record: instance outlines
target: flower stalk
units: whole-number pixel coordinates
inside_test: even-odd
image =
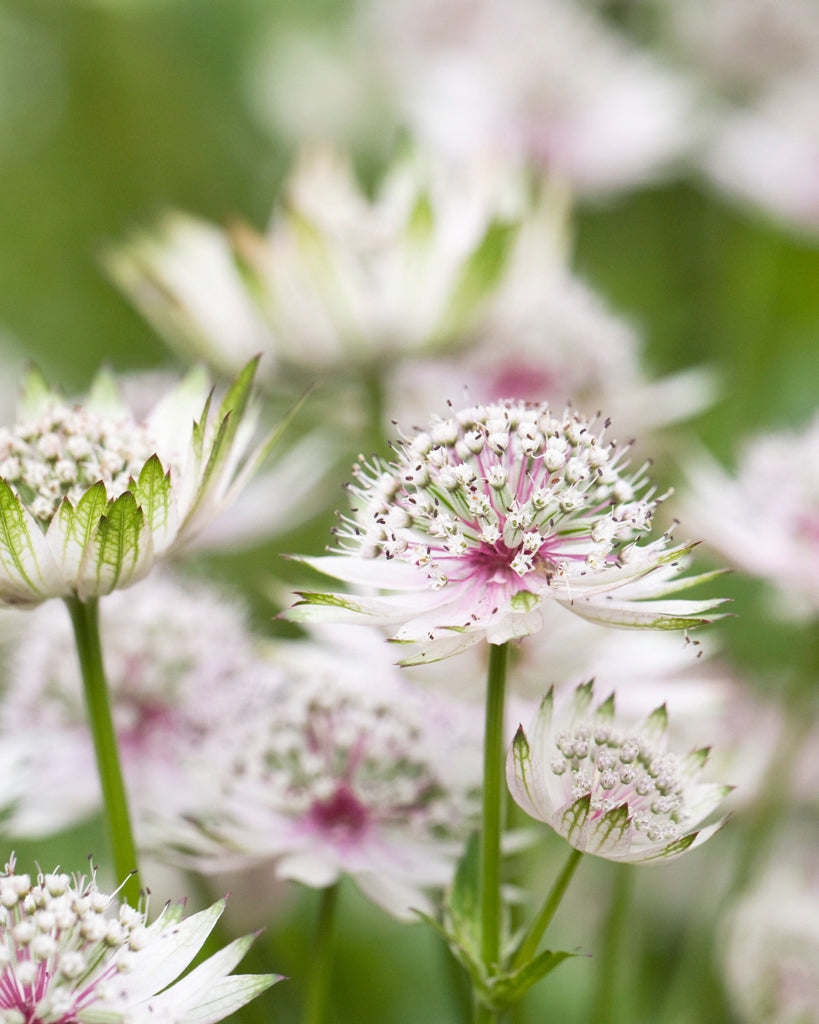
[[[108,687],[104,669],[99,627],[98,601],[95,597],[84,602],[75,597],[66,600],[73,628],[103,797],[104,812],[113,858],[115,877],[126,880],[122,887],[122,898],[133,906],[137,905],[139,897],[138,864],[119,755],[118,745],[111,712]]]
[[[338,895],[339,884],[335,883],[322,890],[313,954],[312,975],[307,997],[306,1024],[324,1024],[326,1013],[327,997],[332,970],[333,935]]]
[[[541,940],[553,918],[565,893],[583,854],[577,848],[572,850],[560,874],[553,884],[540,912],[533,921],[515,953],[512,963],[514,969],[522,967],[535,957]]]

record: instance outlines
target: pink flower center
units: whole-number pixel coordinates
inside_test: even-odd
[[[314,802],[310,811],[310,818],[313,823],[325,831],[350,835],[357,835],[364,831],[369,821],[369,815],[367,810],[356,797],[352,791],[346,784],[341,784],[330,798]]]

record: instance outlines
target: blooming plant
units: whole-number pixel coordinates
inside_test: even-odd
[[[403,664],[446,657],[482,640],[498,645],[541,629],[543,601],[553,600],[586,619],[623,627],[683,629],[712,620],[702,617],[720,602],[655,600],[700,580],[674,578],[692,544],[672,545],[668,535],[641,545],[660,499],[641,470],[629,471],[626,448],[606,439],[607,424],[591,422],[572,410],[558,415],[546,404],[507,401],[465,409],[430,424],[429,430],[397,443],[395,461],[357,465],[350,491],[358,503],[352,515],[342,518],[336,555],[304,561],[313,567],[349,583],[368,585],[394,592],[387,598],[306,592],[288,615],[294,620],[337,619],[394,627],[393,639],[412,646]]]
[[[550,825],[581,853],[592,853],[605,858],[636,863],[673,858],[707,840],[723,822],[696,829],[730,791],[731,787],[695,781],[707,761],[708,749],[701,749],[681,758],[667,751],[664,743],[667,724],[666,708],[660,706],[637,731],[616,725],[614,695],[593,709],[593,685],[588,683],[578,687],[564,713],[555,715],[553,689],[542,701],[538,715],[529,730],[519,727],[507,758],[507,779],[512,797],[527,814]]]
[[[202,946],[224,910],[225,900],[185,919],[183,903],[169,904],[150,925],[146,913],[97,888],[95,873],[89,879],[60,872],[41,873],[35,878],[15,872],[13,858],[0,878],[0,1016],[6,1024],[92,1024],[102,1020],[117,1024],[157,1021],[166,1024],[185,1024],[194,1020],[206,1024],[222,1020],[280,979],[275,975],[234,975],[230,973],[247,951],[254,936],[237,939],[198,966],[181,980],[176,980]]]

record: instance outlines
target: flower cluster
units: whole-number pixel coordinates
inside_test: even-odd
[[[287,679],[274,688],[252,715],[240,708],[232,721],[196,755],[206,796],[185,821],[156,821],[156,841],[164,846],[174,842],[206,871],[274,860],[277,875],[317,887],[328,886],[347,873],[368,896],[398,916],[406,916],[410,907],[429,906],[420,889],[447,884],[462,841],[477,822],[481,767],[481,721],[472,708],[411,687],[377,656],[370,663],[367,637],[357,650],[322,650],[312,645],[293,645],[285,657]]]
[[[373,624],[403,624],[394,639],[422,645],[417,657],[446,656],[484,638],[495,644],[539,630],[542,600],[552,598],[584,617],[623,626],[682,628],[705,621],[697,617],[718,602],[671,602],[613,601],[609,592],[630,584],[632,597],[660,596],[686,584],[669,578],[692,545],[670,546],[668,535],[642,546],[637,540],[649,530],[659,498],[649,486],[644,467],[635,472],[628,469],[627,448],[605,439],[607,424],[596,425],[570,409],[560,416],[547,405],[508,401],[469,408],[432,422],[429,429],[397,444],[395,462],[358,465],[350,490],[359,503],[352,517],[344,517],[337,533],[341,554],[306,562],[343,580],[403,592],[389,599],[306,593],[288,616],[300,620],[364,615]]]
[[[124,404],[112,379],[100,374],[85,404],[71,406],[33,371],[25,381],[20,422],[0,435],[0,603],[31,606],[51,597],[77,597],[84,601],[137,581],[145,575],[156,560],[195,534],[213,515],[227,504],[258,463],[262,450],[247,457],[247,423],[243,423],[255,370],[255,361],[246,366],[213,417],[207,381],[195,371],[153,409],[144,423],[138,422]]]
[[[178,1024],[195,1019],[203,1024],[221,1020],[277,981],[276,975],[243,976],[229,974],[250,946],[251,936],[235,941],[177,982],[171,984],[191,961],[225,909],[223,900],[183,921],[183,904],[168,905],[154,922],[148,925],[145,913],[98,889],[95,876],[85,879],[56,870],[33,878],[26,874],[15,874],[13,860],[0,878],[0,1016],[6,1024],[91,1024],[102,1019],[117,1024],[148,1024]]]
[[[614,696],[592,710],[593,688],[590,682],[577,688],[567,709],[555,716],[553,691],[549,691],[529,732],[519,727],[507,758],[507,779],[513,798],[529,815],[550,825],[578,850],[614,860],[637,862],[672,858],[705,841],[723,822],[696,829],[698,824],[712,812],[732,787],[694,782],[708,758],[708,749],[699,749],[682,758],[665,750],[664,736],[668,722],[664,706],[657,709],[638,730],[624,730],[615,723]]]

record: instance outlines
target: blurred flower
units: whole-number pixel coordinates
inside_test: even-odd
[[[548,824],[578,850],[610,859],[637,863],[676,857],[710,837],[723,822],[696,829],[730,791],[730,786],[694,782],[708,758],[708,749],[696,750],[683,759],[665,750],[666,707],[657,708],[638,731],[622,730],[615,725],[614,695],[592,711],[593,686],[589,683],[578,686],[568,706],[555,716],[553,690],[548,692],[528,733],[520,726],[507,756],[507,781],[513,798],[527,814]]]
[[[255,652],[241,608],[224,594],[197,581],[177,581],[168,576],[154,575],[126,593],[114,593],[100,606],[101,624],[112,709],[128,794],[138,836],[145,815],[160,806],[168,816],[197,800],[192,788],[196,780],[184,770],[189,751],[218,729],[237,701],[247,702],[265,674],[272,672]],[[12,667],[0,704],[0,735],[7,750],[16,750],[16,765],[0,782],[3,803],[9,808],[5,829],[14,836],[49,836],[99,810],[101,797],[70,621],[62,609],[50,603],[29,616],[9,660]]]
[[[464,162],[489,153],[534,163],[585,193],[599,193],[639,185],[662,174],[684,153],[692,138],[693,96],[687,83],[646,53],[641,53],[591,12],[563,0],[381,0],[369,6],[371,49],[381,62],[386,80],[397,93],[397,105],[416,135],[434,150]]]
[[[799,433],[794,431],[768,432],[748,441],[739,458],[736,474],[730,475],[703,452],[688,471],[691,485],[683,506],[685,520],[702,533],[707,542],[741,570],[767,580],[785,599],[784,610],[795,616],[816,615],[819,611],[819,415]]]
[[[236,940],[195,968],[181,980],[176,980],[201,948],[224,909],[225,901],[183,920],[183,903],[166,906],[158,919],[148,926],[146,913],[119,902],[115,894],[100,892],[93,875],[90,880],[60,872],[40,873],[34,882],[28,874],[15,874],[13,857],[0,879],[0,1015],[7,1024],[91,1024],[98,1021],[169,1024],[184,1024],[193,1020],[208,1024],[224,1019],[280,979],[275,975],[230,975],[253,941],[253,935]]]
[[[397,364],[388,381],[388,407],[399,422],[415,422],[445,408],[447,401],[483,403],[511,398],[564,404],[569,398],[581,408],[606,409],[622,429],[645,438],[646,432],[697,413],[713,401],[715,388],[709,372],[695,368],[655,381],[649,380],[642,369],[637,334],[627,322],[613,314],[598,295],[570,271],[565,190],[541,183],[510,244],[509,254],[496,283],[461,343],[427,356],[421,355]]]
[[[153,564],[192,536],[229,503],[258,464],[266,446],[247,457],[249,419],[245,415],[256,364],[249,363],[213,415],[207,381],[195,371],[157,405],[144,422],[137,422],[122,402],[112,377],[100,374],[84,404],[70,404],[32,372],[26,378],[19,421],[12,430],[0,429],[0,516],[4,525],[0,542],[0,603],[31,606],[53,597],[76,596],[85,601],[137,581],[149,572]]]
[[[373,200],[366,196],[347,161],[324,148],[304,154],[293,170],[266,237],[242,224],[227,233],[192,218],[170,213],[153,231],[138,233],[122,246],[109,248],[104,261],[113,279],[167,339],[224,370],[233,371],[251,352],[264,351],[267,374],[333,372],[343,379],[353,372],[382,365],[387,360],[438,346],[462,329],[491,285],[503,252],[504,226],[519,209],[518,183],[487,168],[456,174],[426,165],[419,159],[407,159],[392,167]]]
[[[729,914],[723,933],[723,957],[724,977],[733,1008],[744,1024],[810,1024],[819,1020],[819,866],[810,851],[816,851],[815,838],[808,842],[804,836],[788,834],[788,845],[783,843],[776,858],[752,889],[743,895]]]
[[[397,592],[391,598],[308,593],[286,615],[293,620],[361,621],[400,628],[393,638],[416,647],[407,663],[446,657],[484,639],[496,644],[537,632],[542,626],[542,602],[551,598],[585,618],[617,626],[680,629],[710,621],[700,616],[719,601],[652,601],[689,584],[674,577],[691,545],[670,546],[668,535],[641,546],[636,539],[649,530],[658,501],[642,469],[627,472],[627,449],[605,439],[606,425],[597,425],[570,411],[557,417],[547,405],[507,401],[463,410],[446,419],[433,419],[429,431],[396,443],[396,462],[358,465],[350,489],[359,506],[338,528],[339,554],[304,562],[341,580]],[[620,601],[611,592],[622,589]]]
[[[277,876],[315,887],[326,887],[348,874],[365,894],[397,917],[412,918],[411,908],[430,908],[422,890],[450,882],[463,841],[478,821],[481,772],[481,715],[474,709],[410,687],[394,667],[367,660],[368,643],[351,653],[296,642],[285,646],[285,681],[269,691],[269,700],[249,715],[240,706],[225,730],[200,746],[195,762],[211,795],[192,814],[154,822],[155,847],[173,860],[174,850],[182,851],[186,863],[206,872],[273,861]]]
[[[816,64],[811,73],[783,78],[754,104],[724,116],[704,156],[704,167],[712,181],[731,195],[761,208],[804,231],[819,232],[819,119],[816,112],[816,98],[819,93],[819,45],[817,45]]]

